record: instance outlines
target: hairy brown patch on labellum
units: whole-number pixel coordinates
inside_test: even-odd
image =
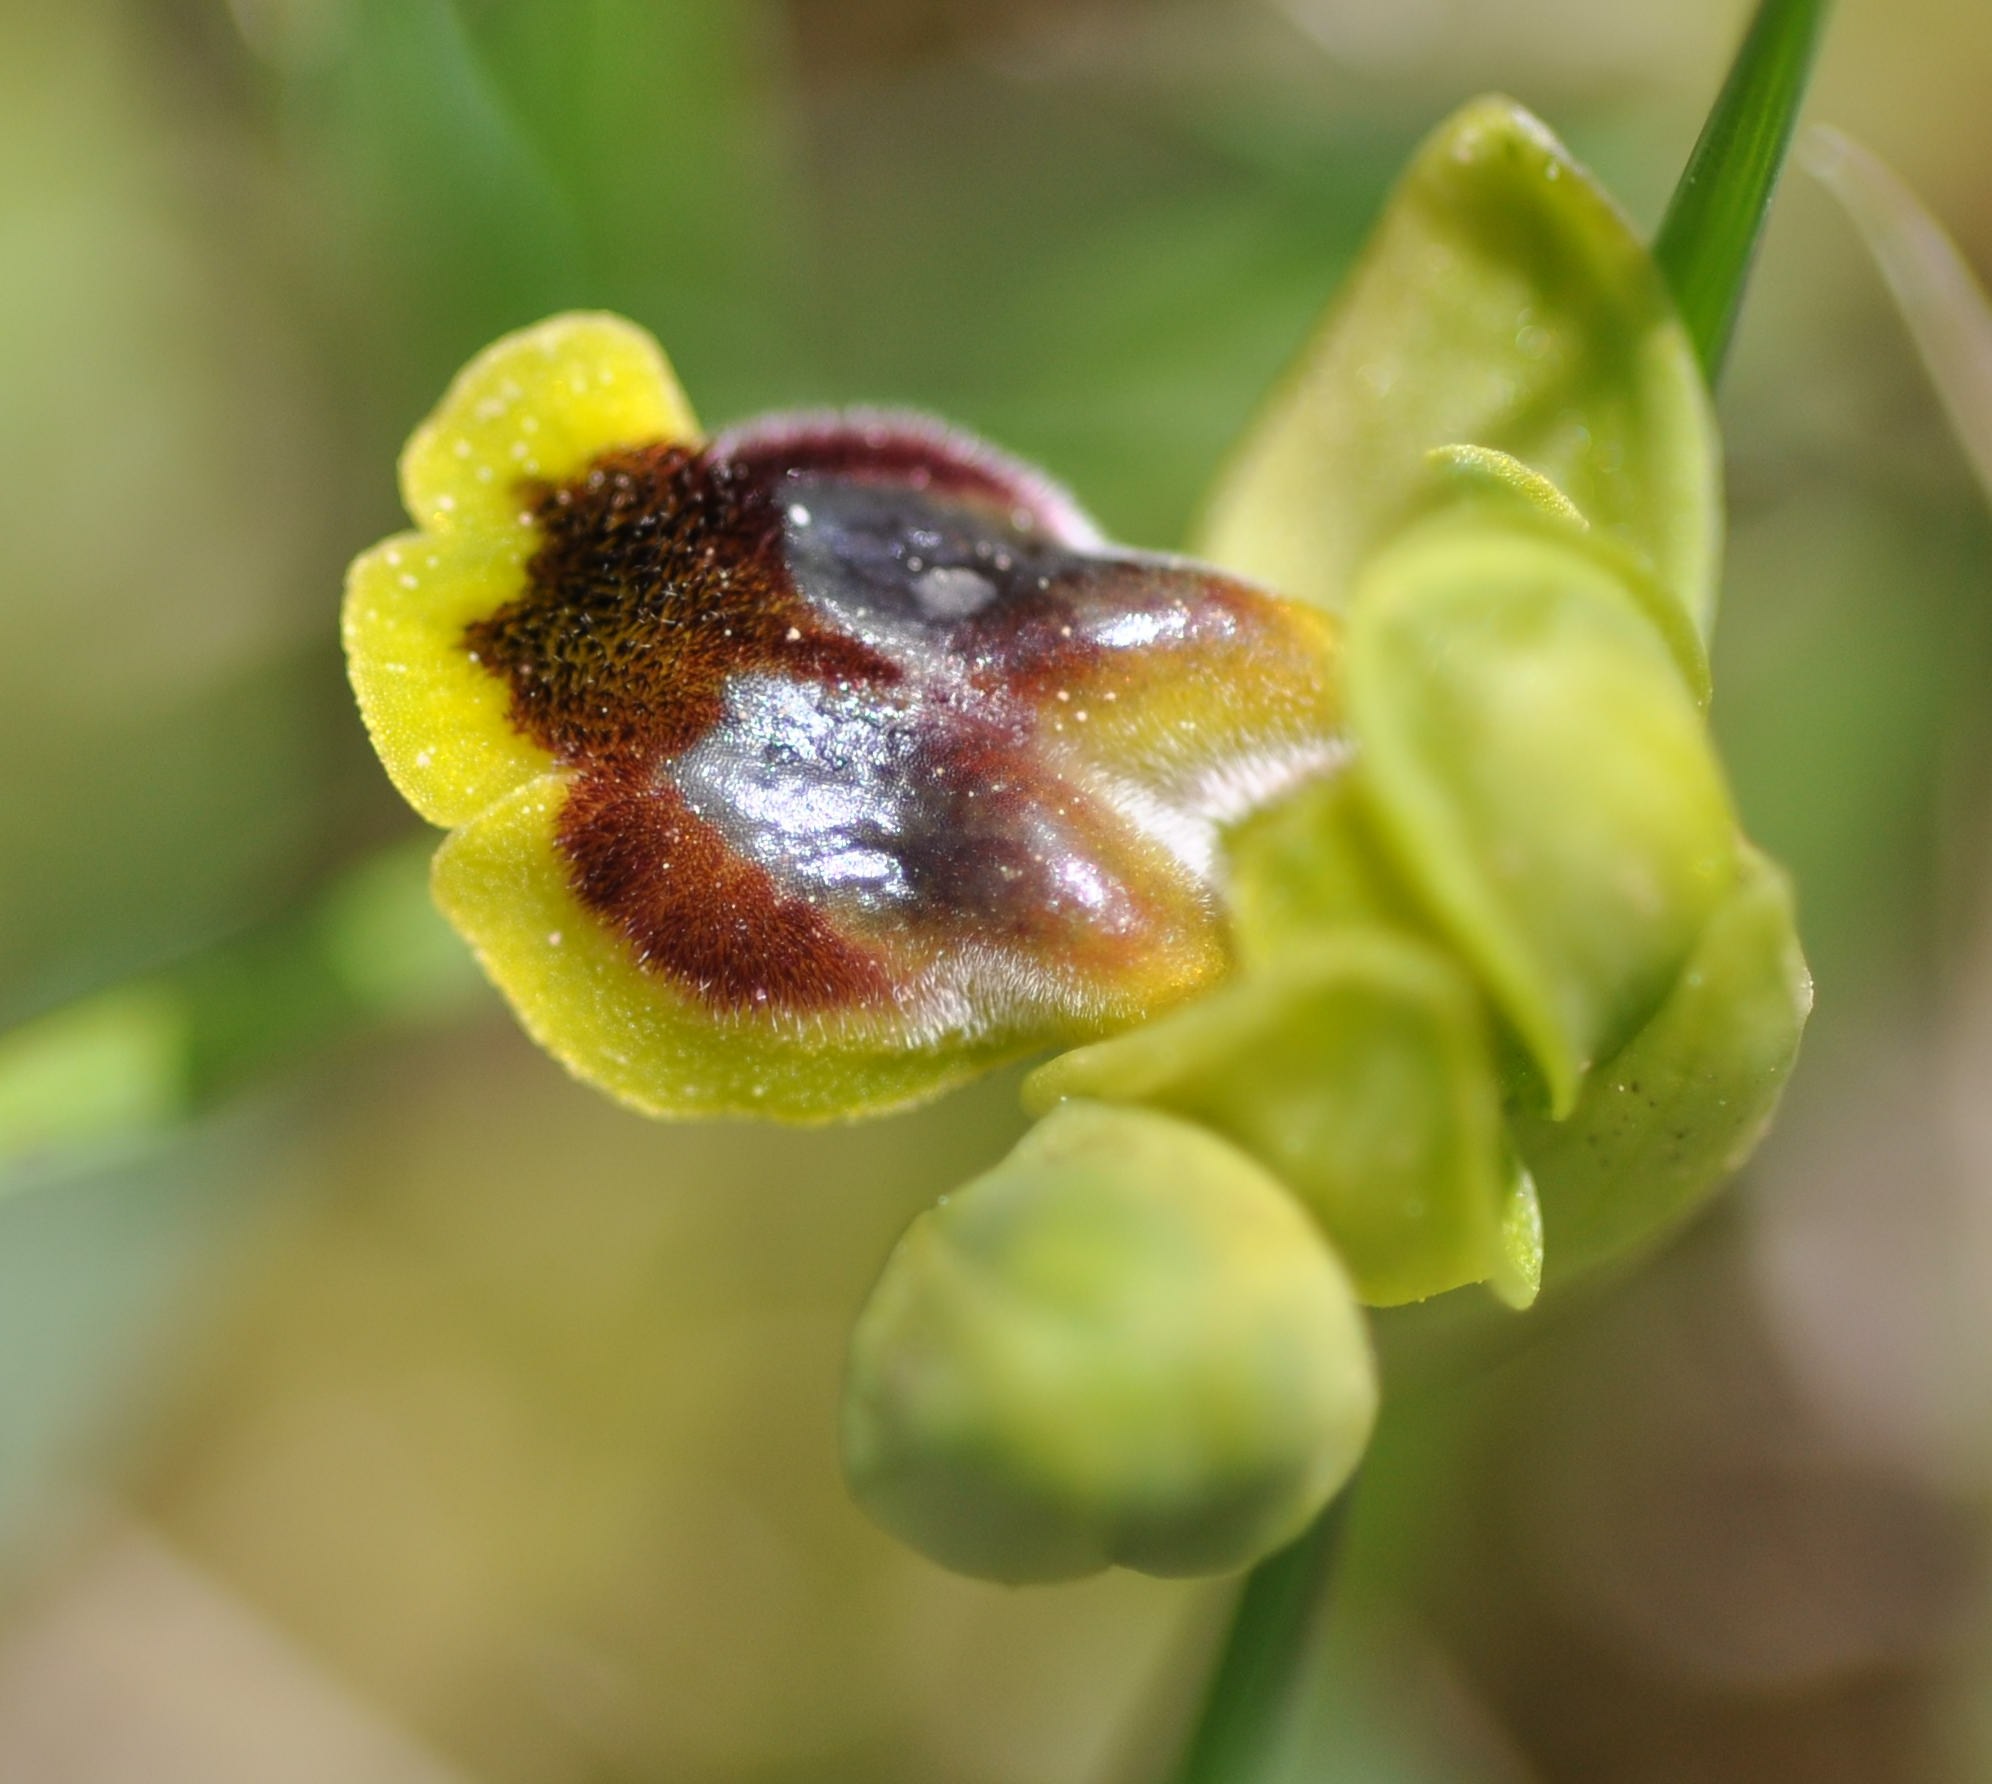
[[[466,648],[510,685],[512,722],[576,772],[557,835],[578,897],[629,940],[638,961],[723,1010],[815,1011],[891,1004],[912,963],[973,943],[1108,974],[1140,953],[1178,909],[1126,866],[1146,849],[1041,746],[1049,690],[1110,654],[1233,627],[1256,597],[1196,568],[1104,554],[1081,518],[1013,466],[918,423],[829,420],[767,423],[697,450],[664,444],[607,452],[574,482],[530,492],[540,539],[520,598],[466,629]]]

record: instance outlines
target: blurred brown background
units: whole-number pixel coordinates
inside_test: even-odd
[[[621,308],[660,333],[707,421],[826,400],[906,403],[948,415],[1048,464],[1129,539],[1172,544],[1215,461],[1320,306],[1416,137],[1466,95],[1502,87],[1542,112],[1650,224],[1743,24],[1737,0],[1188,0],[1150,5],[1008,0],[0,0],[0,753],[0,1025],[225,941],[414,827],[371,759],[343,686],[332,618],[344,560],[395,524],[393,453],[457,364],[498,331],[572,304]],[[9,1784],[1137,1784],[1167,1751],[1224,1594],[1124,1577],[1019,1594],[953,1580],[894,1548],[844,1503],[834,1461],[841,1334],[902,1222],[997,1154],[1020,1125],[1007,1079],[901,1119],[826,1134],[648,1126],[565,1081],[483,993],[461,1020],[326,1048],[163,1140],[0,1186],[0,1779]],[[1725,395],[1733,518],[1717,712],[1750,829],[1796,871],[1820,1003],[1782,1126],[1742,1186],[1662,1257],[1516,1321],[1444,1305],[1384,1321],[1392,1409],[1367,1474],[1304,1777],[1375,1782],[1992,1779],[1992,706],[1992,523],[1868,264],[1819,190],[1795,176],[1770,235]],[[1992,267],[1992,19],[1983,0],[1841,0],[1812,109],[1896,162],[1982,267]]]

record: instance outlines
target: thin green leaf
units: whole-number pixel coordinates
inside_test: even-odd
[[[1869,151],[1841,133],[1819,125],[1809,130],[1800,150],[1802,163],[1845,208],[1881,271],[1958,438],[1988,497],[1992,497],[1992,299],[1947,233],[1899,176]]]
[[[1711,386],[1719,377],[1767,213],[1788,150],[1831,0],[1763,0],[1679,182],[1654,245],[1654,253],[1673,292]]]
[[[380,1027],[442,1022],[472,1004],[482,986],[468,955],[438,915],[427,895],[429,835],[364,860],[303,906],[143,980],[114,987],[0,1034],[0,1196],[39,1175],[83,1164],[166,1133],[244,1088],[345,1039]]]

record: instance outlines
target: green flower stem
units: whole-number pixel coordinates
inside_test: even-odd
[[[1248,1575],[1194,1729],[1170,1784],[1258,1784],[1274,1775],[1293,1727],[1293,1712],[1305,1699],[1305,1681],[1327,1621],[1328,1596],[1356,1488],[1352,1480],[1299,1540],[1264,1560]]]
[[[1719,378],[1768,210],[1786,157],[1831,0],[1763,0],[1691,155],[1653,245],[1653,252],[1673,293],[1712,387]]]
[[[50,1012],[0,1036],[0,1194],[36,1176],[165,1134],[252,1084],[354,1035],[382,1028],[446,1021],[472,1005],[483,991],[477,970],[427,898],[429,837],[391,847],[351,868],[308,902],[146,978],[118,986]]]
[[[1306,1700],[1306,1676],[1326,1621],[1330,1584],[1342,1545],[1354,1488],[1352,1481],[1300,1539],[1256,1566],[1248,1575],[1197,1722],[1170,1784],[1260,1784],[1274,1775],[1292,1730],[1295,1709]]]

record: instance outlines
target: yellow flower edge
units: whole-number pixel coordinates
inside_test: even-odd
[[[636,442],[698,438],[697,425],[661,350],[646,332],[613,315],[579,314],[557,317],[499,340],[465,367],[401,456],[400,479],[404,503],[421,530],[388,539],[355,560],[348,577],[341,624],[350,677],[369,735],[393,783],[423,817],[442,826],[464,823],[553,766],[553,758],[511,726],[506,683],[481,669],[463,643],[466,624],[497,609],[519,592],[536,533],[520,487],[571,479],[607,449]]]
[[[575,1075],[650,1116],[689,1118],[742,1115],[813,1124],[886,1111],[931,1098],[1025,1049],[1014,1033],[941,1037],[925,1047],[908,1047],[897,1033],[856,1017],[826,1017],[807,1029],[777,1030],[747,1018],[718,1015],[630,961],[625,943],[577,900],[553,837],[568,785],[562,774],[548,774],[523,786],[446,839],[435,860],[431,886],[443,914],[470,942],[485,972],[505,995],[532,1038]]]
[[[398,465],[402,497],[410,517],[427,532],[445,535],[487,528],[506,535],[522,523],[514,491],[519,480],[557,482],[574,476],[599,454],[615,446],[663,440],[697,440],[700,430],[665,354],[648,331],[609,313],[569,313],[505,336],[476,356],[454,380],[437,408],[411,437]]]

